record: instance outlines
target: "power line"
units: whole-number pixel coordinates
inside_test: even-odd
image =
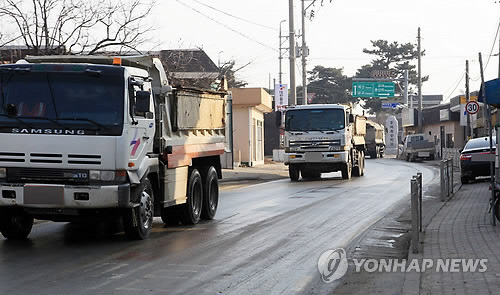
[[[497,38],[499,34],[500,28],[500,22],[499,22],[495,36],[490,52],[490,55],[489,53],[488,58],[484,68],[484,71],[486,71],[487,67],[493,52],[495,44],[496,44]]]
[[[209,5],[197,0],[191,0],[199,4],[204,6],[221,13],[236,19],[264,28],[269,29],[274,31],[278,31],[278,29],[268,26],[264,25],[236,16],[221,10]]]
[[[464,71],[458,81],[458,82],[454,88],[450,93],[448,97],[442,102],[444,102],[448,101],[453,95],[453,94],[463,80],[463,79],[465,76],[466,72]],[[449,91],[444,92],[446,93]]]
[[[230,30],[242,36],[247,39],[252,41],[260,45],[277,52],[278,51],[277,49],[270,46],[250,37],[249,36],[234,29],[228,26],[209,16],[190,6],[186,4],[181,2],[180,0],[176,0],[176,2],[200,14],[205,17]]]

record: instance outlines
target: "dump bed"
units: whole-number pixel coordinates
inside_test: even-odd
[[[225,128],[226,103],[225,96],[225,92],[217,92],[201,90],[190,88],[181,88],[174,91],[173,108],[173,117],[172,124],[174,130],[179,130],[184,131],[188,130],[192,131],[199,130],[220,130]]]
[[[385,141],[384,126],[373,121],[369,120],[367,120],[367,124],[365,140],[367,144],[385,144]]]
[[[211,91],[192,88],[177,87],[172,93],[169,98],[170,106],[170,114],[172,129],[172,133],[166,135],[165,139],[169,145],[200,144],[224,143],[226,130],[226,97],[227,93],[222,91]]]
[[[366,126],[366,121],[367,121],[366,117],[362,116],[355,116],[355,122],[353,123],[354,127],[353,137],[355,145],[363,145],[365,144]]]

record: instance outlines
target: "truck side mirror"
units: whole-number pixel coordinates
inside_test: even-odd
[[[136,112],[139,113],[145,113],[150,111],[150,92],[148,91],[137,91],[135,94],[136,99],[135,108]]]
[[[279,126],[277,127],[281,126],[282,122],[282,113],[281,111],[277,111],[275,114],[276,116],[275,118],[276,126]]]
[[[349,114],[349,123],[354,123],[355,122],[355,118],[353,114]]]

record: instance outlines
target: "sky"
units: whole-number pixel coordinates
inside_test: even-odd
[[[422,94],[443,94],[445,101],[456,95],[465,93],[465,61],[470,60],[470,91],[480,89],[480,70],[478,54],[482,53],[486,80],[497,78],[499,74],[499,56],[490,56],[499,52],[498,32],[500,17],[500,1],[490,0],[421,0],[417,1],[401,0],[322,0],[316,0],[315,5],[307,10],[308,14],[314,9],[314,19],[306,19],[306,39],[310,52],[307,63],[308,71],[317,65],[344,69],[344,74],[352,77],[362,65],[370,63],[372,56],[362,52],[364,48],[371,48],[371,40],[381,39],[403,43],[417,43],[417,30],[421,28],[421,45],[425,52],[422,61],[422,76],[428,75],[429,79],[422,87]],[[203,48],[215,63],[236,60],[237,67],[251,63],[236,73],[237,77],[249,83],[247,87],[270,87],[274,78],[278,82],[279,65],[278,54],[280,21],[285,20],[281,25],[283,35],[289,35],[289,0],[162,0],[157,3],[153,19],[156,26],[155,37],[158,41],[155,49],[174,49]],[[294,26],[296,34],[301,34],[301,0],[294,0]],[[289,61],[287,52],[282,62],[283,70],[283,83],[289,83]],[[297,85],[301,85],[301,66],[299,58],[296,67]],[[283,39],[283,47],[288,47],[288,41]],[[305,0],[306,6],[313,1]],[[303,42],[298,38],[297,43]]]

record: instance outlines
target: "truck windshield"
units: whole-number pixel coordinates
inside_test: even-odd
[[[6,133],[17,132],[24,130],[28,133],[32,130],[50,130],[41,133],[64,134],[64,132],[51,132],[55,130],[79,130],[78,134],[121,135],[124,113],[124,75],[122,69],[101,70],[97,66],[95,70],[84,66],[73,66],[72,70],[53,71],[58,66],[41,68],[50,70],[44,71],[34,65],[20,65],[16,67],[9,65],[11,67],[0,67],[0,132]],[[60,65],[59,70],[67,66]]]
[[[290,110],[286,111],[285,128],[288,131],[320,131],[337,130],[345,128],[345,122],[344,111],[341,109],[303,109],[301,110]]]

